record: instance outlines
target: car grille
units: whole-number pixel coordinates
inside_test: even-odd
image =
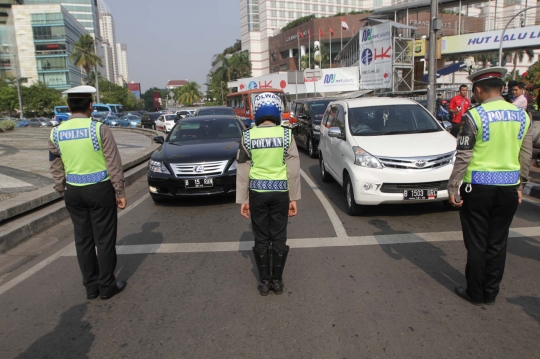
[[[407,170],[429,170],[441,167],[452,164],[455,151],[453,151],[448,153],[439,155],[432,156],[418,157],[401,158],[395,157],[377,157],[382,164],[386,167],[391,168]]]
[[[192,176],[211,175],[222,174],[229,161],[225,160],[225,161],[208,162],[194,163],[185,163],[187,164],[172,163],[170,164],[171,168],[176,176]]]
[[[405,190],[418,189],[429,189],[446,190],[448,185],[448,181],[436,181],[438,182],[415,183],[383,183],[380,189],[381,193],[401,193]]]

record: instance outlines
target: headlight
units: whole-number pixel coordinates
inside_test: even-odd
[[[237,162],[235,159],[234,161],[229,168],[228,171],[236,170],[237,168]]]
[[[359,147],[355,146],[353,148],[354,156],[355,154],[355,159],[354,164],[357,165],[364,167],[382,169],[383,167],[379,160],[370,154]]]
[[[149,164],[149,168],[151,172],[167,174],[171,174],[170,173],[163,163],[159,161],[150,160]]]
[[[112,123],[110,124],[114,126],[117,125],[117,122],[113,121],[109,122]]]
[[[130,125],[135,126],[137,125],[137,122],[132,121],[131,123],[130,121]]]
[[[320,125],[313,125],[313,129],[316,131],[320,131]]]

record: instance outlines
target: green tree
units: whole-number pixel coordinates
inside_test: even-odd
[[[158,92],[162,93],[162,91],[166,91],[160,89],[156,87],[152,87],[146,91],[142,94],[141,99],[143,100],[144,108],[145,109],[149,111],[153,111],[154,110],[153,105],[153,93],[157,91]],[[163,100],[164,99],[163,94],[160,96]]]
[[[327,66],[329,67],[330,58],[329,49],[321,43],[320,46],[315,47],[313,59],[318,63],[320,68],[324,68]],[[317,54],[317,51],[319,51],[319,54]]]
[[[534,58],[534,51],[531,49],[519,49],[512,52],[512,60],[513,66],[512,75],[512,79],[515,80],[516,78],[517,71],[516,70],[518,61],[523,62],[526,54],[527,58],[528,56],[528,61],[531,62]]]
[[[19,107],[18,97],[16,87],[11,81],[6,81],[0,78],[0,111],[4,113],[5,112],[10,116],[13,110]]]
[[[65,102],[62,98],[61,93],[57,90],[47,87],[44,83],[38,82],[28,87],[24,86],[21,87],[21,95],[23,99],[23,105],[25,114],[32,114],[37,116],[44,115],[51,115],[54,111],[54,106],[65,105]]]
[[[228,60],[229,72],[228,70],[229,76],[229,81],[233,81],[242,78],[249,77],[251,76],[252,66],[251,62],[249,59],[249,55],[247,51],[245,52],[237,53],[231,56]]]
[[[86,34],[79,37],[79,41],[74,43],[73,48],[72,54],[70,56],[70,60],[73,61],[76,66],[81,66],[85,71],[85,72],[89,78],[92,71],[90,70],[95,69],[96,64],[102,67],[102,61],[100,57],[95,53],[95,47],[94,40],[90,34]]]
[[[200,101],[202,97],[202,93],[200,91],[200,85],[193,81],[189,81],[184,85],[172,91],[175,93],[175,98],[178,103],[187,106],[191,106],[195,103]]]

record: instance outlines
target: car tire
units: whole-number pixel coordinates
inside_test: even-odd
[[[353,188],[351,179],[347,176],[348,177],[345,177],[344,185],[345,201],[346,201],[347,213],[352,216],[356,216],[360,215],[363,211],[363,207],[355,202],[354,195],[354,190]]]
[[[321,154],[319,161],[320,166],[320,170],[321,178],[323,182],[330,182],[331,180],[331,176],[327,171],[325,167],[324,160]]]
[[[307,147],[308,153],[311,158],[316,158],[318,153],[316,148],[314,144],[313,145],[313,141],[312,137],[308,137],[307,143]]]

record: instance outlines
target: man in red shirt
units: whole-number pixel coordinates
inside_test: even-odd
[[[451,134],[456,138],[459,132],[462,115],[467,112],[470,107],[470,101],[467,96],[468,92],[468,85],[461,85],[459,89],[459,94],[454,97],[450,100],[449,108],[449,112],[453,114]]]

